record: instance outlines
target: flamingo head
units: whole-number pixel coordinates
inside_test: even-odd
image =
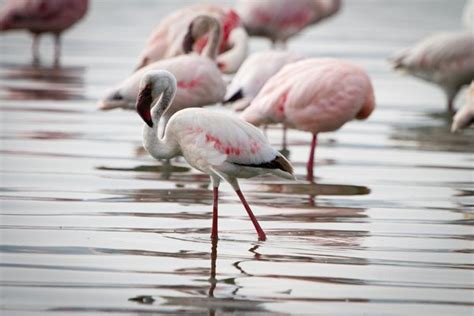
[[[122,90],[118,88],[116,88],[109,91],[103,98],[99,100],[98,105],[98,109],[105,111],[119,108],[122,109],[133,109],[133,103],[129,100],[126,97]]]
[[[182,46],[185,53],[189,53],[189,52],[193,51],[195,42],[211,31],[215,27],[220,27],[220,23],[217,19],[211,16],[207,15],[200,15],[195,17],[189,25],[188,30],[184,38]]]
[[[174,76],[169,72],[165,70],[158,70],[156,71],[150,71],[145,74],[140,81],[139,92],[136,103],[136,111],[147,125],[152,128],[154,124],[153,117],[157,122],[171,103],[175,93],[177,84]],[[156,106],[153,106],[154,101],[160,99]]]

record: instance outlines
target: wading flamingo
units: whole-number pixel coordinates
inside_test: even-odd
[[[288,39],[298,33],[303,29],[337,13],[341,5],[341,0],[257,0],[239,0],[235,6],[249,35],[254,36],[262,36],[270,39],[274,47],[280,43],[284,48]]]
[[[254,53],[247,58],[239,69],[229,85],[224,99],[224,103],[233,102],[233,110],[240,111],[245,109],[256,96],[266,82],[284,66],[289,63],[297,61],[304,57],[295,53],[283,51],[276,51],[272,50],[268,51]],[[283,126],[283,150],[286,150],[286,128]]]
[[[177,111],[187,107],[199,107],[216,103],[221,102],[225,94],[226,89],[226,85],[218,68],[215,62],[217,52],[220,39],[221,28],[219,22],[213,17],[203,15],[195,18],[192,23],[183,45],[188,47],[194,41],[209,33],[209,40],[200,56],[196,54],[183,55],[153,63],[141,69],[134,73],[106,95],[103,99],[99,101],[99,108],[103,110],[108,110],[116,108],[129,109],[133,109],[138,95],[140,81],[144,74],[151,70],[162,69],[169,71],[178,79],[178,90],[174,99],[172,109]]]
[[[0,12],[0,31],[4,31],[25,29],[32,33],[33,37],[32,52],[34,64],[40,61],[39,54],[39,37],[44,33],[53,33],[55,41],[54,63],[59,65],[61,45],[60,39],[62,32],[69,28],[78,21],[86,14],[88,7],[88,0],[7,0]]]
[[[444,90],[447,98],[447,108],[450,112],[454,112],[453,102],[458,92],[464,85],[468,85],[474,78],[474,33],[465,32],[467,33],[444,33],[436,34],[425,39],[414,46],[401,52],[392,59],[394,69],[400,69],[416,77],[438,85]]]
[[[474,124],[474,82],[471,82],[466,102],[463,107],[459,109],[456,113],[453,118],[453,122],[450,130],[454,133],[466,128],[473,124]]]
[[[240,66],[247,54],[248,46],[248,35],[241,25],[239,16],[231,9],[226,8],[222,6],[210,4],[199,4],[180,9],[167,17],[156,27],[149,38],[145,48],[140,56],[138,69],[156,61],[167,58],[173,57],[187,53],[183,50],[182,43],[187,32],[189,25],[194,18],[200,15],[209,15],[214,17],[220,21],[223,32],[221,33],[222,38],[218,53],[217,60],[220,70],[225,73],[234,73]],[[200,53],[206,45],[208,39],[204,37],[197,41],[191,49]]]
[[[237,178],[248,178],[263,174],[270,173],[289,179],[294,179],[292,166],[282,155],[271,147],[261,131],[252,125],[238,118],[222,113],[208,111],[204,109],[185,109],[178,112],[171,110],[174,114],[163,128],[164,132],[163,137],[158,136],[158,124],[163,124],[160,117],[170,111],[177,87],[176,79],[170,72],[163,70],[146,72],[141,81],[139,95],[136,105],[137,112],[145,122],[143,133],[143,145],[150,155],[156,159],[170,159],[181,154],[189,164],[196,169],[209,175],[213,186],[213,216],[211,234],[211,238],[218,239],[218,188],[221,180],[227,181],[236,192],[248,214],[257,232],[259,240],[265,240],[266,236],[249,206],[240,189]],[[152,104],[158,100],[157,104],[151,109]]]
[[[371,114],[375,106],[374,94],[371,82],[366,72],[353,64],[335,59],[327,58],[307,59],[286,65],[266,83],[260,92],[247,109],[241,114],[241,118],[255,125],[278,123],[282,123],[288,127],[313,133],[309,158],[307,166],[307,180],[313,182],[314,151],[317,144],[317,133],[337,130],[347,122],[353,119],[365,119]]]

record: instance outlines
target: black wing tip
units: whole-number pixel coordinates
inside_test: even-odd
[[[277,169],[281,170],[290,174],[293,174],[293,168],[292,166],[283,156],[277,155],[272,161],[259,164],[245,164],[233,163],[240,166],[242,166],[255,168],[272,169]]]
[[[224,100],[223,103],[225,103],[234,102],[243,98],[244,97],[243,94],[242,89],[240,89],[229,98]]]

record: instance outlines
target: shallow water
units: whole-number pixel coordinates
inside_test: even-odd
[[[311,135],[294,131],[289,132],[290,156],[301,182],[290,182],[268,177],[241,181],[243,190],[268,235],[268,241],[258,242],[253,228],[237,198],[228,185],[221,186],[219,243],[209,242],[212,196],[207,177],[189,168],[181,158],[170,167],[162,166],[144,153],[140,146],[142,122],[133,112],[96,112],[95,100],[132,70],[149,30],[168,12],[191,1],[126,1],[94,0],[88,18],[65,36],[63,65],[60,69],[50,68],[51,39],[42,42],[43,67],[29,65],[29,37],[20,33],[4,35],[0,44],[1,183],[0,188],[1,217],[0,274],[2,315],[133,314],[179,313],[218,314],[241,312],[353,315],[472,315],[474,282],[473,265],[473,169],[474,129],[457,136],[449,133],[450,120],[444,113],[444,96],[437,88],[391,72],[385,59],[392,53],[435,31],[459,29],[463,1],[347,1],[340,16],[309,30],[289,44],[290,49],[314,56],[336,56],[354,61],[368,70],[375,85],[378,108],[369,121],[350,123],[336,133],[321,134],[316,156],[317,185],[307,185],[303,180]],[[281,136],[279,127],[269,129],[269,140],[278,148]],[[265,40],[253,40],[252,51],[269,47]]]

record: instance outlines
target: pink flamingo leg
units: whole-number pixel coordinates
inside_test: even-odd
[[[213,190],[213,215],[211,233],[211,239],[213,240],[217,240],[218,238],[218,187],[214,187]]]
[[[310,154],[309,159],[307,165],[307,180],[311,182],[313,182],[313,175],[314,161],[314,157],[315,149],[317,145],[317,134],[313,134],[313,136],[311,144]]]
[[[287,148],[287,128],[284,124],[283,127],[283,131],[282,146],[283,148],[281,149],[286,150]]]
[[[239,188],[236,192],[245,208],[256,230],[258,235],[258,239],[261,241],[265,241],[266,239],[266,235],[265,233],[259,224],[251,209],[242,193],[240,189]]]

